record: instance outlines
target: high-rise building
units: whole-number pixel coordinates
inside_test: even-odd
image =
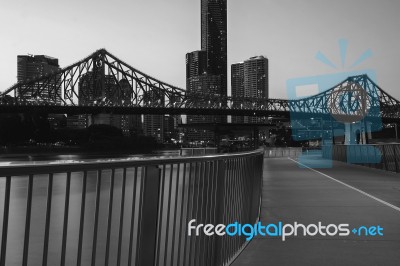
[[[121,128],[125,136],[132,135],[137,135],[141,133],[142,125],[142,116],[140,115],[122,115],[121,120]],[[123,105],[130,104],[131,99],[133,90],[131,85],[127,79],[124,78],[119,81],[119,85],[121,89],[120,92],[121,92],[119,96],[117,97],[120,99],[119,104]]]
[[[155,115],[145,114],[143,118],[143,131],[146,136],[150,136],[154,137],[157,141],[157,142],[162,143],[164,142],[164,115]],[[163,95],[154,90],[146,92],[144,92],[143,99],[143,101],[150,104],[163,104],[165,99],[164,99]]]
[[[17,55],[17,81],[20,83],[39,78],[48,74],[52,74],[60,70],[58,59],[45,55]],[[26,90],[24,93],[25,100],[29,102],[41,102],[57,104],[61,104],[61,80],[59,75],[54,79],[41,83],[41,89]],[[49,114],[47,118],[49,125],[52,129],[56,129],[65,126],[65,116],[61,114]]]
[[[206,51],[207,55],[207,74],[214,75],[221,75],[221,81],[220,96],[227,96],[227,0],[201,0],[201,50]]]
[[[269,88],[268,65],[268,59],[263,56],[256,56],[242,62],[231,65],[231,73],[232,97],[239,99],[244,97],[257,98],[269,98]],[[255,123],[260,121],[260,118],[240,117],[232,117],[232,123],[248,123],[250,122]],[[234,107],[240,107],[239,105]],[[251,107],[249,106],[243,106],[246,107]],[[235,105],[235,100],[233,104]]]
[[[201,0],[201,50],[192,52],[186,55],[186,65],[187,91],[191,90],[189,79],[194,77],[203,75],[218,76],[220,81],[219,90],[215,92],[215,96],[227,96],[227,0]],[[203,93],[207,93],[210,88],[202,87]]]
[[[163,143],[164,139],[164,115],[144,115],[143,124],[143,131],[145,136],[150,136],[155,138],[159,143]]]
[[[255,56],[257,57],[252,57],[244,62],[244,97],[265,98],[269,98],[269,88],[268,65],[268,59],[263,56]]]
[[[202,104],[219,104],[226,105],[221,99],[227,95],[227,0],[201,0],[201,50],[192,52],[186,55],[186,88],[188,94],[192,93],[208,95],[212,95],[215,103],[199,103]],[[188,116],[187,121],[188,124],[195,123],[226,123],[226,116]],[[189,130],[188,134],[188,138],[194,140],[205,140],[214,139],[213,132],[202,130]]]
[[[43,55],[17,55],[17,76],[18,82],[22,82],[37,77],[54,72],[55,71],[59,70],[58,59],[49,56]]]
[[[17,78],[18,82],[22,82],[34,79],[57,71],[60,69],[58,59],[49,56],[43,55],[17,55]],[[41,84],[46,87],[40,91],[40,95],[35,96],[33,91],[28,91],[24,93],[26,101],[33,101],[42,100],[48,102],[61,103],[61,87],[59,81],[55,80]]]
[[[241,62],[240,63],[232,64],[231,67],[231,94],[233,98],[233,104],[232,104],[234,108],[241,108],[242,102],[241,100],[244,96],[244,64],[245,63]],[[232,118],[231,122],[234,123],[244,123],[244,117],[242,116],[232,116]]]
[[[177,117],[175,116],[166,115],[165,117],[164,115],[164,140],[166,141],[170,141],[171,139],[175,139],[175,141],[179,137],[176,130],[177,126],[177,120],[176,122]]]
[[[220,91],[221,81],[221,76],[215,75],[202,75],[190,77],[188,83],[189,83],[190,91],[187,93],[202,93],[208,95],[216,95]],[[219,123],[226,122],[226,118],[223,122],[224,117],[219,116],[189,115],[187,117],[187,124],[212,123]],[[187,132],[187,136],[189,140],[196,140],[205,141],[214,140],[214,132],[207,130],[189,129]],[[215,101],[214,102],[198,103],[201,105],[205,104],[210,105],[218,106],[220,103],[218,97],[214,97]],[[196,98],[193,99],[196,100]]]
[[[85,105],[86,104],[91,104],[101,102],[113,103],[114,104],[118,103],[120,100],[117,94],[117,83],[112,75],[105,75],[103,80],[101,73],[97,71],[84,73],[81,77],[78,84],[79,88],[78,90],[79,98],[79,104]]]
[[[103,101],[106,91],[111,91],[115,89],[116,85],[112,76],[104,76],[104,88],[102,88],[102,78],[101,71],[95,67],[93,70],[82,75],[79,80],[78,85],[79,105],[85,105],[92,104]],[[77,128],[84,127],[86,128],[93,124],[104,124],[111,125],[111,118],[108,114],[106,118],[103,114],[94,115],[84,114],[82,115],[74,116],[69,118],[70,124]]]
[[[192,88],[190,85],[190,80],[191,78],[206,74],[207,72],[207,55],[206,51],[193,51],[195,52],[187,53],[186,58],[186,82],[187,80],[186,86],[187,90],[191,92]]]
[[[241,62],[240,63],[232,64],[231,67],[231,95],[237,97],[244,97],[244,64],[245,63]]]
[[[117,83],[113,75],[106,75],[102,76],[101,70],[94,68],[94,70],[83,75],[81,77],[78,84],[79,88],[79,102],[81,105],[94,104],[106,104],[119,105],[123,104],[130,99],[130,84],[126,79],[122,79]],[[124,135],[129,136],[137,120],[142,120],[135,117],[131,117],[127,115],[103,114],[98,114],[96,115],[82,115],[70,117],[70,125],[74,127],[87,127],[93,124],[104,124],[113,126],[121,129]]]
[[[202,93],[208,95],[213,95],[217,94],[218,91],[220,91],[221,81],[221,76],[215,75],[202,75],[198,76],[194,76],[190,78],[189,78],[188,82],[190,89],[187,93]],[[216,100],[219,97],[215,97]]]

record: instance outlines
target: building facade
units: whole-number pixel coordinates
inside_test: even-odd
[[[156,139],[158,143],[163,143],[164,141],[164,115],[144,115],[143,124],[143,132],[145,136],[150,136]]]
[[[201,50],[206,51],[207,55],[207,74],[212,75],[217,75],[221,76],[220,96],[227,96],[227,0],[201,0]]]
[[[233,107],[236,108],[241,108],[242,102],[239,100],[244,97],[244,64],[245,63],[241,62],[240,63],[232,64],[231,67],[231,93],[232,97],[234,97],[233,103]],[[232,116],[231,121],[233,123],[244,123],[244,117],[242,116]],[[236,97],[237,101],[234,101]]]
[[[189,53],[186,54],[186,87],[189,91],[193,91],[190,83],[190,79],[191,79],[198,76],[205,75],[207,72],[207,55],[206,51],[203,51],[199,50],[201,51],[196,51]]]
[[[143,117],[143,132],[145,136],[151,136],[155,138],[159,143],[164,143],[164,115],[155,115],[145,114]],[[154,90],[144,92],[143,99],[144,102],[150,104],[159,105],[159,104],[163,105],[165,100],[162,94],[160,94]]]
[[[227,95],[227,0],[201,0],[201,50],[192,52],[186,55],[186,68],[187,90],[191,90],[189,79],[198,76],[202,75],[219,76],[220,84],[218,85],[219,89],[215,94],[222,97]],[[202,88],[204,92],[209,91],[209,88]]]
[[[100,102],[116,104],[120,102],[117,93],[117,83],[112,75],[104,75],[104,80],[100,71],[91,71],[82,75],[80,79],[78,84],[79,104],[85,105],[87,104],[100,103]]]
[[[227,96],[227,0],[201,0],[201,50],[192,52],[186,55],[186,89],[188,94],[203,94],[202,99],[206,95],[212,96],[206,103],[196,102],[196,104],[207,106],[208,105],[225,105],[222,99]],[[226,116],[209,116],[193,115],[187,117],[187,124],[200,123],[226,123]],[[206,130],[190,129],[187,132],[187,139],[195,141],[204,141],[214,139],[214,133]],[[197,101],[198,97],[193,97],[193,101]]]
[[[40,77],[60,70],[58,59],[45,55],[17,55],[17,81],[22,82]],[[24,93],[26,101],[44,101],[59,104],[61,103],[61,88],[59,79],[57,79],[44,84],[43,83],[44,89],[39,92],[28,91]]]
[[[187,93],[201,93],[207,95],[217,95],[220,90],[221,82],[221,76],[217,75],[200,75],[189,78],[190,92]],[[212,131],[194,128],[187,130],[187,139],[190,141],[209,141],[214,140],[215,137]],[[187,115],[187,124],[216,123],[222,123],[226,122],[226,117],[222,116],[217,116],[191,115]],[[193,99],[199,106],[211,106],[209,105],[219,106],[220,104],[219,97],[212,97],[204,102],[199,102],[195,96]]]
[[[22,82],[28,79],[32,79],[59,70],[59,66],[58,59],[49,56],[43,55],[17,55],[17,76],[18,82]]]
[[[78,84],[79,104],[83,105],[100,104],[122,105],[123,104],[130,100],[131,94],[131,87],[129,83],[126,79],[122,79],[117,83],[113,75],[102,75],[100,69],[93,68],[93,71],[88,72],[81,76]],[[119,128],[125,136],[129,136],[132,132],[133,127],[137,127],[137,120],[142,120],[136,116],[108,114],[98,114],[96,115],[84,115],[74,116],[70,118],[70,125],[75,128],[88,127],[93,124],[103,124],[113,126]]]
[[[268,59],[263,56],[256,56],[242,62],[231,65],[231,74],[232,96],[234,98],[240,99],[244,97],[253,98],[269,98],[269,84],[268,63]],[[233,116],[232,119],[232,123],[257,123],[262,121],[262,118],[242,117],[237,117]],[[238,106],[239,103],[235,105],[235,100],[233,104],[234,104],[236,108],[245,107],[252,107],[250,106]]]
[[[268,59],[263,56],[255,56],[257,57],[252,57],[244,62],[244,97],[263,98],[269,98],[269,87],[268,64]]]

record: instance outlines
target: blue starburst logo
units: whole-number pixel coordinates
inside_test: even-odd
[[[346,67],[346,63],[348,46],[348,41],[345,39],[340,39],[339,42],[339,46],[341,58],[341,64],[344,69]],[[355,62],[354,62],[350,65],[350,69],[356,67],[369,58],[373,56],[372,49],[368,49],[362,53]],[[326,65],[335,69],[339,68],[326,56],[320,51],[318,51],[315,57],[318,60]]]

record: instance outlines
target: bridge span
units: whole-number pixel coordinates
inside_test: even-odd
[[[350,115],[357,121],[366,116],[381,118],[385,121],[398,121],[400,110],[400,102],[381,88],[366,74],[349,77],[344,80],[337,80],[338,84],[332,84],[330,88],[325,88],[318,94],[303,98],[297,98],[288,100],[253,97],[237,97],[225,95],[214,94],[210,92],[202,93],[185,90],[162,81],[138,70],[104,49],[100,49],[77,62],[60,70],[17,83],[13,85],[0,94],[0,111],[9,113],[36,112],[71,114],[92,114],[103,113],[126,114],[180,114],[254,116],[262,117],[269,116],[280,116],[288,117],[292,114],[301,114],[302,118],[319,116],[330,118],[332,115],[340,120],[343,116],[347,119]]]

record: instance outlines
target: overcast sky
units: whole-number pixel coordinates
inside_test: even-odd
[[[0,44],[2,55],[0,62],[0,91],[4,90],[16,82],[17,68],[17,54],[43,54],[58,58],[61,68],[71,64],[101,48],[105,48],[118,57],[134,67],[171,84],[184,88],[185,84],[185,53],[200,49],[200,0],[115,0],[111,1],[95,0],[12,0],[0,2]],[[400,100],[400,91],[397,79],[400,67],[400,0],[228,0],[228,65],[256,55],[264,55],[270,59],[270,98],[286,98],[286,81],[291,78],[329,74],[352,70],[371,69],[376,70],[379,86]],[[345,66],[342,66],[338,41],[343,38],[348,40],[348,53]],[[374,54],[354,69],[350,67],[358,57],[368,49]],[[314,58],[318,51],[326,55],[337,67],[336,69],[322,63]]]

